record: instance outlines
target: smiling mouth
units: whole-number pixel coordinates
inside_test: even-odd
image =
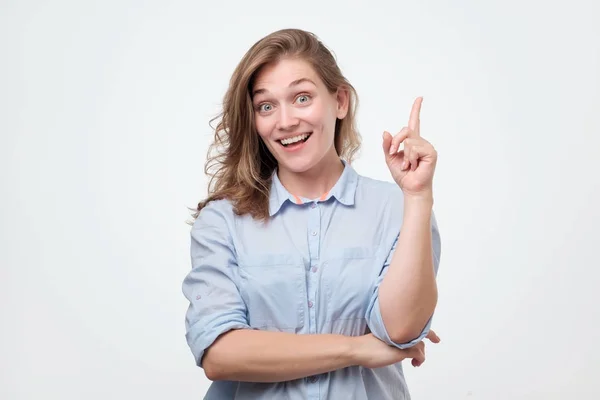
[[[278,140],[279,143],[285,147],[296,144],[302,143],[307,141],[310,137],[312,134],[312,132],[308,132],[310,133],[306,133],[298,135],[294,137]]]

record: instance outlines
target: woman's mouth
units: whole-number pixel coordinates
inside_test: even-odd
[[[291,147],[305,142],[309,139],[312,134],[312,132],[301,134],[300,134],[296,136],[279,140],[278,141],[282,146],[287,147]]]

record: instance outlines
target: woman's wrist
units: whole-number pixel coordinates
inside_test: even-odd
[[[404,203],[416,206],[432,206],[434,201],[433,196],[433,191],[430,189],[421,192],[413,193],[404,193]]]
[[[433,206],[433,195],[425,194],[421,196],[415,196],[411,195],[404,198],[404,219],[418,218],[419,219],[423,218],[427,219],[431,218]]]

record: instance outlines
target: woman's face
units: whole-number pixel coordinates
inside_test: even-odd
[[[330,93],[309,63],[299,59],[284,59],[275,64],[266,66],[257,74],[252,94],[256,128],[260,136],[277,161],[279,168],[298,173],[306,172],[325,164],[330,157],[338,158],[334,145],[334,131],[337,118],[343,119],[347,113],[348,101],[348,92],[340,89],[335,93]]]

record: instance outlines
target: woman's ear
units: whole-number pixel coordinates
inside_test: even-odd
[[[337,108],[336,117],[339,119],[343,119],[347,115],[349,104],[349,90],[344,87],[338,87],[336,95],[337,104]]]

